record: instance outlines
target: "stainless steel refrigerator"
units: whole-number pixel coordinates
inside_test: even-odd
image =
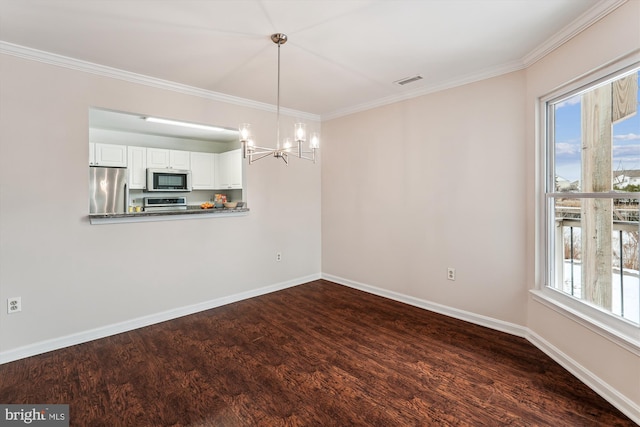
[[[127,168],[117,167],[90,167],[90,214],[117,213],[125,213],[128,202]]]

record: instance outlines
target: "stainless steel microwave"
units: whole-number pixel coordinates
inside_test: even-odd
[[[164,192],[188,192],[192,190],[191,181],[191,170],[163,169],[159,169],[147,168],[147,191]]]

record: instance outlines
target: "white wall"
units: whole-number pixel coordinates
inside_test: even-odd
[[[527,87],[526,160],[523,166],[526,171],[527,209],[526,229],[527,233],[527,261],[524,276],[527,280],[527,287],[533,289],[542,282],[539,267],[542,258],[537,250],[542,243],[538,231],[541,226],[537,194],[540,182],[538,178],[540,160],[539,155],[539,142],[536,138],[537,131],[535,117],[538,98],[610,62],[640,49],[640,1],[634,0],[628,2],[618,9],[532,66],[527,69]],[[540,302],[530,298],[527,304],[527,327],[536,335],[586,373],[584,379],[591,377],[591,385],[601,386],[601,390],[609,390],[609,398],[625,405],[627,414],[635,413],[635,421],[640,420],[640,357],[637,351],[617,344],[599,334],[560,314]]]
[[[524,171],[524,71],[499,77],[333,120],[323,123],[323,176],[322,181],[323,273],[451,307],[521,325],[525,323],[526,285],[523,277],[525,240]],[[447,267],[455,267],[456,281],[447,281]]]
[[[531,299],[528,291],[537,285],[536,254],[536,148],[534,110],[537,97],[584,73],[640,46],[640,1],[631,1],[528,69],[323,123],[322,169],[307,162],[294,162],[288,167],[266,160],[251,166],[248,172],[250,216],[235,218],[92,226],[87,221],[88,108],[92,106],[228,126],[247,120],[263,130],[266,141],[273,134],[274,116],[265,112],[7,56],[0,55],[0,301],[22,295],[23,313],[9,316],[0,309],[0,355],[50,340],[174,309],[252,291],[266,285],[289,284],[319,274],[424,301],[529,330],[540,344],[550,345],[604,389],[631,411],[640,406],[640,366],[638,356]],[[446,281],[446,267],[456,267],[457,281]],[[276,249],[284,253],[282,264],[273,262]]]
[[[530,298],[530,291],[538,285],[536,178],[538,164],[535,109],[538,97],[620,56],[640,48],[640,1],[629,2],[526,70],[323,122],[322,209],[322,275],[346,284],[495,327],[524,335],[635,420],[640,420],[640,358],[634,350],[615,343]],[[446,267],[456,267],[456,282],[446,280]]]
[[[0,315],[0,361],[32,348],[46,348],[52,341],[101,328],[107,328],[143,317],[252,292],[267,286],[286,286],[320,276],[320,166],[307,162],[291,162],[290,167],[268,158],[250,166],[247,174],[249,214],[243,217],[100,225],[90,225],[88,221],[88,114],[90,106],[233,127],[242,122],[252,122],[259,138],[267,144],[275,133],[275,114],[78,71],[7,55],[0,55],[0,300],[4,303]],[[7,297],[22,296],[23,312],[7,316],[4,306]],[[275,263],[275,251],[283,252],[283,261]],[[283,118],[283,125],[292,125],[289,119]],[[312,128],[319,129],[319,123],[309,123]]]

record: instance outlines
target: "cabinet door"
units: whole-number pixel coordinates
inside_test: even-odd
[[[220,153],[217,156],[216,176],[217,180],[216,185],[218,189],[242,189],[242,158],[241,149],[226,152]]]
[[[215,189],[215,154],[211,153],[197,152],[190,152],[190,164],[192,175],[192,188],[195,190],[206,190]]]
[[[95,165],[95,143],[89,143],[89,165]]]
[[[238,189],[242,188],[242,153],[240,149],[227,152],[228,158],[228,166],[229,183],[232,188]]]
[[[146,189],[147,148],[145,147],[127,146],[128,160],[129,188],[132,189]]]
[[[168,168],[170,165],[169,160],[169,156],[170,150],[166,149],[152,148],[147,148],[147,168]]]
[[[95,160],[94,164],[99,166],[118,167],[127,167],[127,151],[126,146],[118,145],[95,143],[94,152]]]
[[[216,189],[224,189],[228,188],[228,184],[229,180],[227,174],[227,169],[225,164],[226,158],[222,155],[225,153],[215,153],[215,185]]]
[[[190,151],[170,150],[169,157],[169,165],[171,168],[178,169],[187,170],[191,169],[190,160]]]

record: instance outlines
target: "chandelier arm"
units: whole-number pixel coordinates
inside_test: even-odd
[[[272,153],[278,150],[272,148],[257,146],[253,146],[251,149],[251,151],[249,153],[253,152],[258,154],[266,152]]]
[[[314,148],[307,151],[305,150],[301,150],[290,148],[286,149],[281,149],[280,151],[284,153],[287,153],[293,156],[300,158],[302,158],[302,156],[300,155],[309,154],[315,154],[317,149]]]
[[[306,156],[305,155],[297,157],[301,159],[313,161],[315,164],[316,160],[315,157],[315,153],[313,153],[314,155],[310,157]]]
[[[250,164],[254,162],[267,157],[273,155],[274,151],[275,150],[272,150],[268,152],[255,153],[249,154],[249,162]]]
[[[271,34],[271,40],[278,45],[277,68],[277,93],[276,126],[276,149],[272,148],[249,145],[253,143],[250,131],[250,124],[243,123],[240,127],[240,141],[242,145],[243,153],[244,158],[249,158],[249,164],[266,157],[272,155],[277,158],[281,158],[288,165],[289,155],[299,158],[316,162],[317,140],[317,134],[314,133],[312,136],[311,151],[306,151],[302,149],[302,145],[306,140],[306,125],[299,123],[294,125],[295,141],[297,147],[290,147],[291,143],[289,137],[281,143],[280,136],[280,106],[281,84],[281,45],[286,43],[288,39],[286,34],[280,33]]]

